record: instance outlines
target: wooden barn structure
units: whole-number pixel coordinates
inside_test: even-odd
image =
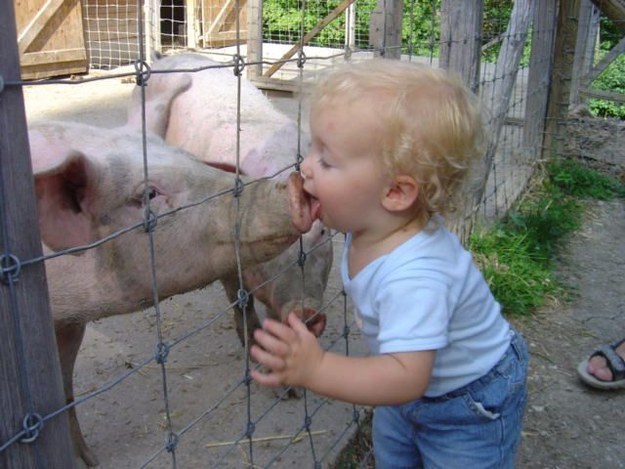
[[[238,40],[243,42],[247,40],[247,0],[145,0],[141,25],[139,18],[138,2],[131,0],[14,0],[22,75],[22,79],[36,79],[85,73],[91,68],[111,69],[131,63],[139,57],[139,37],[143,34],[147,57],[152,50],[161,51],[172,48],[186,49],[205,48],[216,48],[234,44]],[[236,14],[237,6],[239,10],[238,25]]]

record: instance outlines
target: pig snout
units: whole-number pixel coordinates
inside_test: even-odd
[[[316,210],[314,206],[314,202],[310,196],[303,190],[303,179],[299,173],[294,172],[289,175],[288,182],[288,193],[291,215],[294,226],[302,233],[308,232],[311,228],[313,223],[317,217]]]
[[[311,308],[305,308],[297,308],[290,311],[297,315],[305,324],[310,332],[314,334],[316,337],[320,337],[324,331],[326,326],[327,318],[325,314],[317,311]]]

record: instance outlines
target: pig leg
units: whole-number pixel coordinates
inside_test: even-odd
[[[250,294],[247,303],[247,315],[236,303],[233,307],[234,319],[237,333],[242,345],[245,346],[245,318],[247,318],[247,339],[250,346],[253,344],[253,333],[255,329],[262,328],[254,306],[254,296]],[[239,282],[237,276],[230,276],[220,279],[230,302],[235,303],[238,299]]]
[[[74,323],[56,328],[56,337],[61,367],[66,403],[70,403],[74,401],[73,383],[73,374],[76,358],[85,333],[86,325],[83,323]],[[98,459],[88,446],[83,436],[76,414],[75,407],[69,408],[69,420],[70,430],[75,452],[85,463],[88,466],[97,466],[99,463]]]

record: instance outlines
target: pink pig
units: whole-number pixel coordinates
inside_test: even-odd
[[[142,125],[142,94],[144,93],[146,129],[161,136],[169,144],[181,147],[203,161],[225,167],[234,167],[237,162],[237,114],[240,110],[239,168],[241,173],[256,178],[275,177],[282,180],[287,177],[298,156],[298,144],[305,149],[309,144],[304,134],[300,136],[296,125],[289,117],[277,110],[265,95],[250,82],[242,78],[240,84],[232,69],[199,54],[186,53],[163,57],[154,63],[145,87],[135,87],[128,110],[128,128],[140,129]],[[304,283],[298,266],[293,264],[298,258],[300,250],[299,242],[272,260],[246,269],[243,273],[244,287],[266,305],[268,315],[284,320],[290,311],[296,310],[318,337],[324,331],[326,320],[325,315],[319,312],[332,262],[333,251],[329,231],[317,220],[310,232],[303,236],[303,249],[307,254],[303,269]],[[235,306],[235,322],[240,341],[245,342],[245,326],[243,318],[247,317],[248,339],[260,324],[253,306],[254,297],[251,295],[247,316]],[[236,302],[239,285],[238,276],[223,276],[221,281],[231,302]],[[237,103],[240,96],[240,109]]]
[[[242,176],[245,186],[237,199],[228,191],[236,186],[233,174],[212,168],[192,157],[183,150],[166,145],[159,137],[147,137],[148,183],[145,192],[142,135],[123,129],[103,129],[75,123],[51,123],[31,128],[29,136],[41,235],[46,253],[93,243],[128,227],[138,226],[91,249],[48,259],[45,264],[67,403],[74,400],[72,372],[87,322],[109,316],[133,312],[150,306],[154,302],[147,233],[142,223],[146,208],[144,193],[149,199],[149,209],[159,218],[152,231],[159,300],[205,286],[219,278],[226,278],[237,270],[233,227],[236,221],[240,222],[240,259],[247,266],[269,260],[294,242],[301,233],[311,228],[313,212],[301,186],[301,178],[295,173],[286,181],[253,180]],[[77,454],[88,466],[97,465],[97,459],[84,439],[73,407],[69,413],[72,436]]]

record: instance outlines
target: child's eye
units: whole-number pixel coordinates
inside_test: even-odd
[[[318,160],[319,165],[324,169],[326,169],[331,168],[331,165],[327,163],[324,159],[320,158]]]

